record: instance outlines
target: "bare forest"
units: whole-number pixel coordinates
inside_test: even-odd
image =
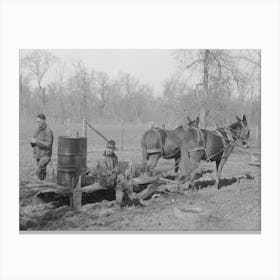
[[[226,125],[235,114],[239,115],[246,114],[251,127],[256,127],[260,122],[260,102],[261,54],[260,50],[222,50],[206,49],[204,50],[170,50],[170,55],[176,62],[177,68],[174,74],[162,81],[162,93],[155,95],[153,87],[141,81],[129,73],[119,72],[118,77],[111,77],[106,73],[87,68],[82,60],[74,60],[70,63],[61,60],[50,51],[40,50],[33,50],[24,55],[20,55],[19,77],[20,111],[20,121],[27,121],[33,118],[39,112],[43,112],[55,123],[61,125],[68,123],[80,123],[84,118],[99,124],[114,124],[122,121],[128,124],[143,124],[152,122],[158,125],[164,124],[168,127],[172,128],[186,121],[187,116],[193,117],[200,116],[201,126],[211,128]],[[50,71],[54,72],[53,79],[45,79]]]

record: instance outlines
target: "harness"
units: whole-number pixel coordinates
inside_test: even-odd
[[[163,145],[161,136],[158,128],[151,128],[151,129],[157,136],[159,140],[160,148],[151,149],[147,149],[147,153],[151,154],[154,153],[161,153],[159,154],[163,155]]]
[[[180,153],[180,149],[176,149],[173,153],[166,155],[164,152],[163,144],[163,140],[161,135],[160,133],[160,129],[158,128],[151,128],[152,132],[153,130],[156,135],[157,135],[159,142],[160,148],[151,149],[147,149],[147,153],[151,154],[154,153],[159,153],[160,155],[163,159],[167,159],[171,158],[177,154],[179,151]]]
[[[209,131],[217,136],[221,139],[223,143],[223,147],[221,150],[214,154],[210,156],[208,155],[206,147],[206,141],[204,136],[204,145],[202,147],[199,143],[199,146],[193,149],[193,151],[204,151],[206,156],[206,161],[208,162],[217,155],[223,152],[221,158],[224,158],[227,151],[229,147],[233,147],[238,137],[235,136],[236,139],[234,139],[234,137],[231,131],[232,129],[228,127],[224,127],[226,128],[222,128],[223,132],[227,135],[225,136],[217,129]],[[201,132],[203,135],[204,135],[202,130],[198,128],[195,128],[200,131],[200,133],[198,133],[198,144],[200,140],[199,136]],[[228,144],[226,143],[229,142]]]

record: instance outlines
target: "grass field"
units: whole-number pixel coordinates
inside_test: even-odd
[[[222,173],[222,187],[219,191],[213,188],[215,175],[214,164],[203,163],[204,175],[195,182],[200,188],[197,192],[187,191],[184,197],[173,191],[173,186],[165,185],[160,186],[154,197],[147,201],[147,206],[142,208],[132,206],[119,210],[113,200],[113,194],[100,193],[98,197],[104,195],[104,199],[94,203],[91,197],[84,197],[82,211],[76,214],[66,205],[56,208],[48,204],[34,204],[30,198],[25,196],[24,192],[20,191],[20,222],[21,230],[64,230],[79,231],[83,230],[98,231],[109,231],[113,230],[124,231],[188,231],[192,230],[197,231],[260,231],[260,167],[248,165],[251,160],[251,154],[236,150],[230,157]],[[32,150],[28,141],[34,132],[34,124],[20,122],[20,187],[35,180],[34,171],[34,161],[32,157]],[[124,151],[117,151],[120,161],[132,160],[136,162],[141,162],[140,138],[148,127],[147,125],[125,125],[124,134]],[[105,141],[88,129],[88,150],[87,161],[88,167],[94,167],[104,148]],[[108,138],[116,140],[118,147],[120,147],[121,137],[121,125],[94,126]],[[200,207],[206,214],[195,220],[191,221],[179,215],[177,210],[187,206]],[[54,133],[54,144],[52,164],[56,169],[57,135],[65,135],[65,127],[49,124]],[[174,161],[159,160],[158,169],[172,168]],[[71,125],[71,131],[75,136],[77,131],[82,135],[82,125]],[[49,180],[52,172],[48,172]],[[258,150],[255,146],[254,151]]]

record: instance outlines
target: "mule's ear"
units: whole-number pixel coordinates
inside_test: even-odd
[[[236,115],[236,118],[238,122],[239,122],[243,121]]]
[[[245,125],[247,125],[247,120],[245,115],[243,115],[242,120]]]

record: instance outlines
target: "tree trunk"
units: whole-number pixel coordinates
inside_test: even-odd
[[[41,88],[41,87],[40,85],[40,89],[42,97],[43,112],[45,115],[46,113],[46,106],[47,108],[46,103],[47,103],[46,98],[46,92],[45,94],[46,89],[45,88]]]
[[[252,86],[250,91],[251,91],[250,97],[249,108],[249,114],[248,118],[249,124],[251,124],[252,118],[252,109],[253,99],[254,85]]]
[[[202,128],[206,128],[207,126],[207,121],[208,113],[207,106],[207,102],[209,90],[209,60],[210,52],[208,49],[204,51],[204,60],[203,65],[204,63],[203,82],[203,88],[202,107],[200,112],[200,116],[201,126]]]
[[[83,99],[83,108],[84,114],[83,118],[86,119],[87,119],[87,97],[86,92],[84,92]]]

